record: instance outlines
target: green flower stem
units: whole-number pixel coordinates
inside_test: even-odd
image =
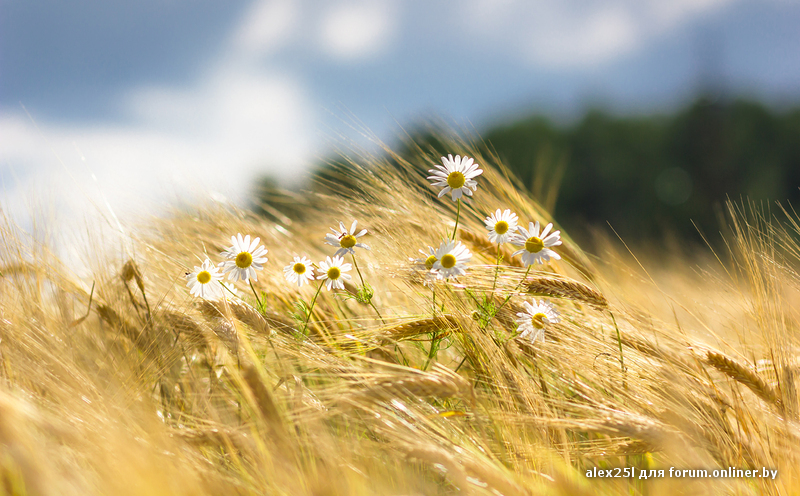
[[[497,247],[496,268],[493,282],[492,293],[493,296],[496,288],[497,279],[499,274],[500,251],[500,243],[498,243]]]
[[[263,307],[262,306],[262,304],[254,287],[252,284],[252,282],[249,278],[248,281],[248,282],[254,295],[259,308]]]
[[[435,289],[433,285],[433,283],[431,283],[432,297],[432,318],[434,318],[435,320],[436,314],[436,294]]]
[[[528,275],[531,269],[532,265],[529,265],[526,271],[526,272],[520,282],[515,288],[506,298],[497,310],[499,313],[499,310],[503,308],[505,305],[510,299],[519,289],[524,282]]]
[[[304,335],[307,335],[307,330],[309,321],[311,317],[316,300],[321,291],[324,284],[324,280],[322,280],[313,298],[310,306],[308,310],[308,314],[304,325],[303,332]]]
[[[359,276],[362,286],[364,286],[364,280],[359,268],[356,260],[355,253],[352,253],[353,262]]]
[[[459,364],[454,371],[454,373],[457,373],[458,371],[465,362],[467,360],[467,356],[465,355],[461,362]]]
[[[358,274],[361,281],[362,288],[366,286],[362,275],[359,268],[356,260],[355,253],[352,253],[353,262]],[[372,302],[371,296],[368,301],[368,303],[373,309],[383,324],[386,323],[378,310]]]
[[[423,371],[427,370],[427,369],[435,355],[438,354],[439,342],[440,341],[439,337],[438,330],[433,333],[430,345],[430,349],[428,354],[427,359],[422,369]]]
[[[224,281],[218,280],[220,281],[216,281],[222,286],[224,290],[229,292],[232,295],[240,299],[241,301],[241,297],[235,293],[227,286],[222,282]]]
[[[508,302],[511,298],[518,290],[524,282],[528,275],[531,269],[532,265],[529,265],[527,269],[525,274],[518,285],[515,288],[504,300],[501,304],[494,312],[492,316],[488,319],[486,324],[482,330],[488,328],[490,322],[493,317],[497,315],[500,311]]]
[[[456,235],[457,231],[460,213],[460,205],[461,203],[460,198],[457,201],[457,213],[455,223],[454,232],[453,230],[452,240],[455,240]]]

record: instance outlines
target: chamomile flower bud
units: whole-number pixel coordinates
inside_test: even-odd
[[[193,272],[186,275],[187,285],[190,289],[192,295],[206,299],[218,299],[223,296],[221,287],[218,282],[222,279],[222,276],[217,269],[207,257],[200,267],[195,266]]]
[[[229,279],[234,281],[239,280],[246,281],[251,278],[257,280],[256,270],[261,270],[268,259],[264,256],[268,250],[262,246],[259,246],[260,238],[257,237],[251,241],[249,234],[243,238],[240,233],[231,237],[232,246],[227,250],[221,253],[227,260],[219,264],[222,269],[224,274],[228,274]]]
[[[427,171],[433,175],[427,178],[432,181],[432,185],[436,187],[445,187],[439,192],[438,197],[441,197],[451,191],[451,200],[456,201],[464,195],[471,196],[477,188],[477,182],[473,179],[481,174],[483,170],[478,168],[478,164],[473,159],[466,156],[462,157],[458,155],[454,158],[449,154],[447,158],[441,157],[443,165],[435,165],[435,169]]]
[[[472,255],[468,249],[460,241],[444,240],[435,253],[436,260],[432,266],[440,275],[440,277],[445,279],[462,275],[466,273],[466,265],[470,260]]]
[[[511,239],[511,243],[518,246],[522,246],[523,248],[515,252],[513,256],[520,254],[523,262],[527,267],[536,263],[543,264],[551,259],[560,260],[561,256],[550,248],[561,245],[560,235],[560,231],[549,232],[553,226],[550,222],[540,234],[540,225],[538,221],[534,223],[530,222],[527,230],[522,227],[518,227],[518,233]]]
[[[343,258],[338,256],[326,257],[326,261],[321,261],[319,264],[321,274],[316,278],[323,280],[328,290],[337,289],[344,289],[344,281],[348,281],[352,278],[348,273],[352,268],[351,263],[345,263]]]
[[[518,224],[518,216],[507,209],[502,211],[499,209],[484,220],[485,224],[489,232],[488,236],[491,242],[501,244],[508,242],[516,235]]]
[[[357,247],[369,250],[370,248],[366,244],[358,242],[357,239],[367,234],[367,230],[363,229],[356,234],[357,220],[354,220],[349,231],[348,231],[343,223],[339,221],[340,230],[337,231],[335,228],[330,228],[333,234],[326,234],[325,243],[330,245],[339,247],[334,256],[342,257],[347,254],[355,254],[354,248]]]
[[[526,312],[517,313],[518,332],[520,330],[520,337],[527,339],[532,343],[538,341],[545,342],[544,329],[546,325],[560,322],[559,313],[551,303],[544,300],[537,302],[534,298],[531,302],[523,302],[523,307]]]
[[[288,281],[301,287],[305,283],[310,283],[310,281],[314,280],[314,269],[311,260],[305,257],[301,257],[295,256],[292,263],[284,267],[284,276]]]

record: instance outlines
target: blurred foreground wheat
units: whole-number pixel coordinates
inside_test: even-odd
[[[474,253],[467,275],[433,294],[411,262],[418,249],[452,231],[453,203],[437,202],[424,179],[424,170],[439,158],[422,149],[411,163],[387,150],[389,158],[366,157],[367,167],[354,164],[321,192],[307,194],[302,218],[270,220],[227,207],[204,206],[138,227],[132,236],[134,258],[104,252],[93,262],[94,276],[79,279],[42,247],[30,244],[8,221],[2,228],[0,296],[0,493],[21,495],[422,494],[790,494],[800,480],[800,430],[797,394],[798,255],[796,215],[779,222],[745,206],[731,206],[733,229],[728,252],[717,257],[692,253],[666,260],[637,261],[607,245],[591,259],[565,235],[561,261],[517,284],[526,271],[506,252],[495,284],[496,246],[487,241],[481,219],[497,208],[509,208],[526,218],[548,221],[548,215],[501,172],[495,157],[476,156],[485,172],[475,201],[462,205],[458,236]],[[358,300],[322,291],[305,336],[294,314],[299,291],[285,282],[279,268],[301,251],[318,260],[328,254],[321,242],[328,225],[353,217],[368,229],[371,251],[363,255],[361,269],[376,291],[373,302],[386,322]],[[191,298],[182,275],[197,263],[199,246],[213,256],[226,248],[225,240],[238,231],[261,236],[271,259],[255,285],[263,300],[260,306],[248,295],[214,303]],[[635,467],[638,472],[668,468],[770,468],[780,470],[777,479],[597,479],[584,476],[590,468]],[[561,313],[561,323],[547,328],[544,344],[516,338],[514,317],[527,293],[551,298]],[[476,317],[475,296],[514,294],[489,325]],[[430,340],[441,339],[440,352],[428,361]],[[453,149],[475,154],[465,143],[452,142]]]

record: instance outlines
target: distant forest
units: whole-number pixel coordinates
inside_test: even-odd
[[[778,111],[757,102],[744,100],[720,101],[702,98],[672,115],[618,116],[595,110],[589,112],[576,123],[564,126],[538,115],[483,131],[481,137],[543,205],[551,209],[560,225],[575,235],[589,225],[605,227],[609,224],[626,240],[660,240],[665,234],[678,235],[692,244],[702,241],[692,221],[715,241],[725,199],[749,199],[777,211],[775,200],[787,206],[800,204],[800,108]],[[421,131],[416,136],[444,154],[449,153],[435,139]],[[275,199],[267,188],[260,199],[268,203]],[[336,167],[336,160],[319,170],[322,175]]]
[[[518,177],[545,203],[550,187],[558,187],[555,216],[566,228],[610,223],[625,239],[657,239],[668,232],[698,240],[699,236],[691,221],[706,233],[716,233],[720,226],[720,208],[728,197],[735,200],[750,199],[776,211],[775,200],[796,205],[800,199],[800,108],[779,112],[753,101],[720,102],[707,99],[700,99],[676,114],[664,116],[619,117],[598,111],[590,111],[575,125],[560,127],[543,117],[536,116],[489,130],[483,136]]]

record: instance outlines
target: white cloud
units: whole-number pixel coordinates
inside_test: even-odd
[[[128,96],[128,108],[137,121],[132,125],[97,125],[81,126],[41,123],[36,126],[26,116],[7,113],[0,121],[0,166],[5,194],[3,209],[24,220],[28,215],[27,198],[35,191],[47,190],[45,197],[60,206],[58,210],[77,212],[79,217],[96,210],[91,204],[104,206],[103,194],[112,209],[123,217],[155,211],[167,202],[177,199],[193,202],[215,191],[239,203],[247,197],[254,178],[260,174],[270,174],[287,182],[298,180],[316,150],[312,139],[313,113],[303,85],[292,77],[229,69],[216,71],[198,87],[185,90],[167,87],[136,90]]]
[[[308,157],[314,116],[310,99],[301,82],[292,76],[234,66],[223,69],[219,67],[197,87],[186,90],[170,88],[149,88],[133,91],[128,98],[128,107],[133,115],[139,116],[142,128],[157,129],[175,139],[196,142],[199,148],[206,149],[208,156],[216,155],[228,165],[256,174],[259,167],[272,166],[271,172],[289,179],[286,166],[296,168]]]
[[[300,6],[298,2],[293,0],[258,0],[252,4],[243,17],[241,23],[235,30],[231,37],[231,43],[234,53],[240,53],[244,55],[263,56],[272,54],[292,40],[297,32],[300,14]]]
[[[628,10],[607,8],[599,11],[592,15],[576,19],[569,25],[563,26],[557,30],[551,24],[546,36],[536,37],[528,45],[529,54],[536,60],[551,66],[570,65],[591,65],[609,60],[617,56],[628,53],[635,49],[640,36],[637,23]]]
[[[185,86],[155,85],[133,87],[120,96],[127,123],[67,124],[39,122],[35,125],[22,113],[5,112],[0,122],[0,167],[6,192],[3,208],[26,217],[25,197],[43,184],[39,178],[54,178],[51,199],[60,204],[77,206],[80,202],[100,204],[100,191],[107,197],[112,209],[123,214],[150,212],[177,198],[189,201],[216,191],[236,201],[245,200],[257,175],[268,174],[289,183],[299,181],[317,150],[314,135],[316,114],[313,101],[302,79],[290,73],[278,71],[260,58],[284,44],[293,30],[296,2],[279,0],[256,2],[251,13],[231,35],[220,57],[212,61],[194,83]]]
[[[541,0],[471,0],[461,5],[454,15],[462,14],[463,24],[477,26],[470,33],[477,36],[472,43],[483,44],[488,42],[507,47],[532,64],[555,68],[583,68],[610,62],[641,49],[647,44],[687,22],[719,10],[739,0],[616,0],[609,1],[589,0],[563,0],[556,2]]]
[[[344,60],[354,60],[368,58],[376,55],[387,48],[396,31],[397,10],[394,4],[386,1],[374,1],[349,2],[340,4],[331,4],[327,10],[323,12],[320,24],[319,39],[321,49],[334,57]]]

